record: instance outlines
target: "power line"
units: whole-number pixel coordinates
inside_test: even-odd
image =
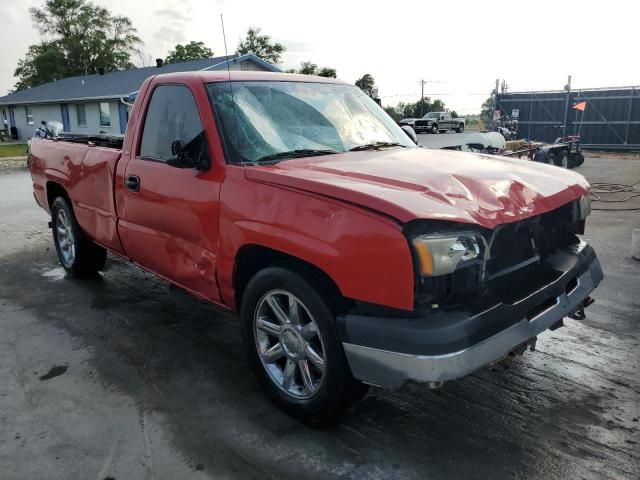
[[[430,93],[428,92],[423,95],[429,96],[433,96],[437,95],[444,96],[454,96],[452,95],[461,96],[491,96],[487,92],[481,93],[466,93],[450,92],[446,92]],[[408,96],[421,96],[421,93],[406,93],[404,94],[400,94],[384,95],[379,98],[386,98]]]

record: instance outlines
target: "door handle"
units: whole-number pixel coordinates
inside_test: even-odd
[[[126,178],[125,184],[127,189],[135,192],[139,191],[140,187],[140,179],[138,176],[134,175],[128,175]]]

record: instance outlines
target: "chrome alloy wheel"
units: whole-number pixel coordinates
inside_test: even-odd
[[[283,391],[294,398],[305,400],[315,395],[323,381],[326,361],[323,341],[316,322],[304,304],[293,294],[284,290],[273,290],[268,292],[261,298],[255,311],[253,326],[255,342],[261,362],[273,382]]]
[[[56,232],[55,232],[60,252],[65,266],[70,267],[74,263],[76,254],[75,241],[70,220],[67,216],[64,210],[60,209],[57,213],[56,223],[55,226]]]

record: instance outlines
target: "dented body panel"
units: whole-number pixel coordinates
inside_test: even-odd
[[[559,175],[559,169],[546,165],[533,165],[529,162],[507,158],[440,150],[412,149],[396,149],[376,152],[355,152],[282,163],[274,166],[247,170],[248,178],[341,199],[390,216],[404,223],[419,219],[443,220],[475,224],[488,228],[521,220],[550,211],[586,194],[589,188],[585,179],[578,174],[566,171]]]

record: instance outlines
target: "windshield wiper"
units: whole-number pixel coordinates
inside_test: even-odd
[[[264,156],[257,160],[256,161],[257,163],[268,162],[276,160],[281,160],[285,159],[312,156],[325,155],[339,153],[338,151],[327,149],[297,149],[295,150],[280,152]]]
[[[374,142],[362,145],[357,146],[350,149],[349,151],[356,151],[373,150],[382,148],[399,146],[405,148],[405,146],[399,143],[395,142],[377,141],[379,142]]]

